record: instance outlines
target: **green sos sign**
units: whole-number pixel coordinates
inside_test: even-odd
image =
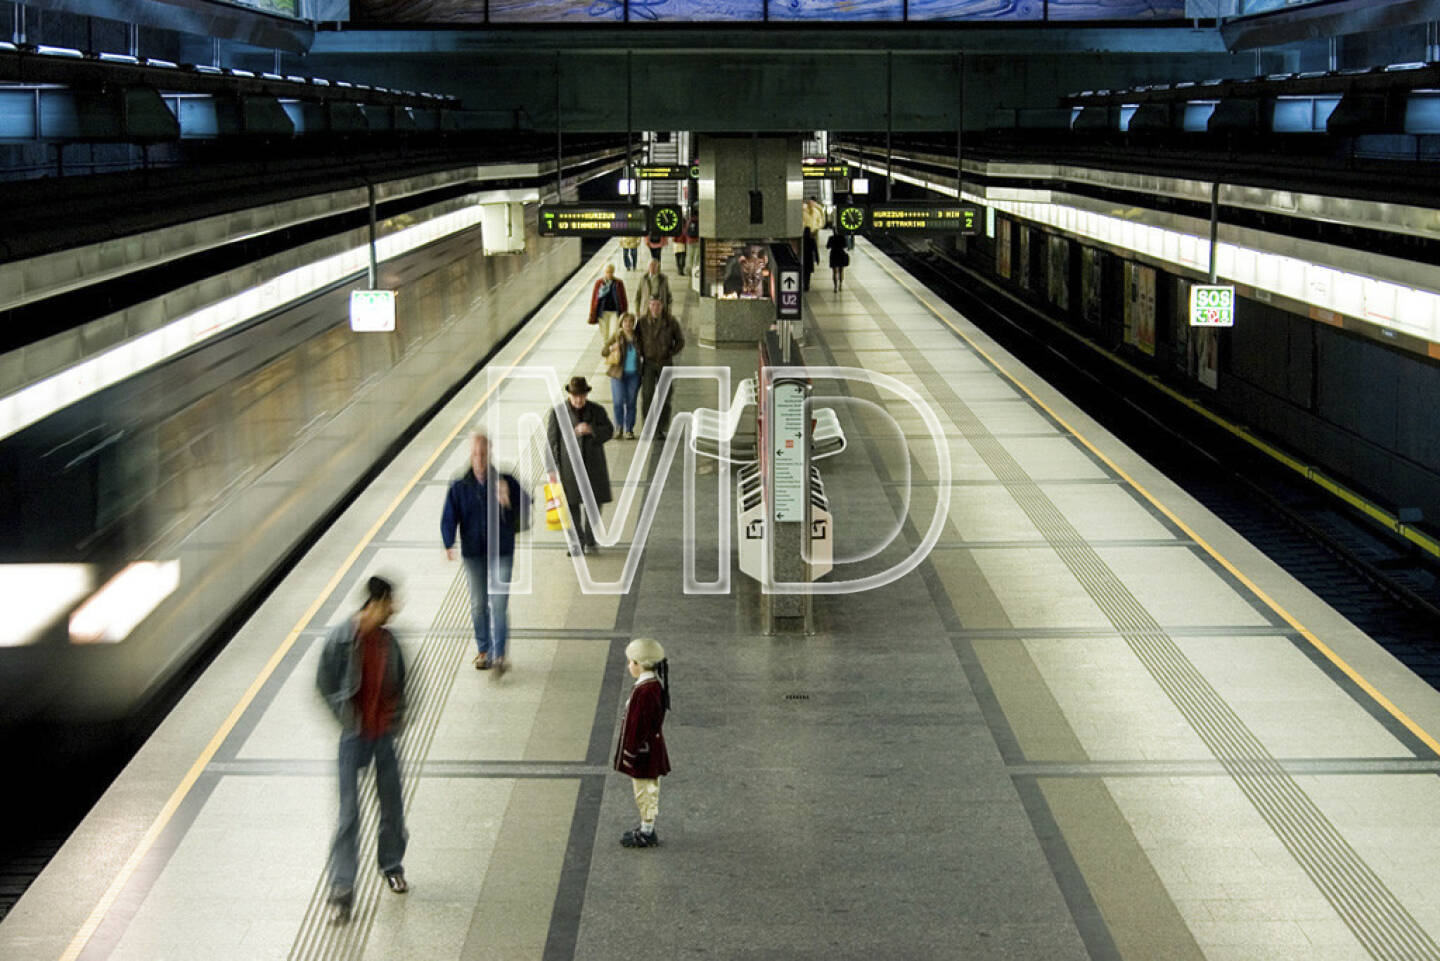
[[[1229,285],[1205,285],[1197,284],[1191,286],[1189,309],[1190,325],[1198,327],[1233,327],[1235,322],[1235,298],[1234,287]]]

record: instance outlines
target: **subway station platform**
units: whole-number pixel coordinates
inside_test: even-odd
[[[534,530],[516,568],[531,589],[511,599],[511,671],[501,678],[473,669],[464,571],[441,551],[437,527],[446,483],[466,467],[471,426],[494,424],[501,467],[521,456],[506,431],[560,397],[541,381],[500,378],[513,364],[587,375],[609,408],[597,334],[583,317],[599,266],[621,259],[613,244],[575,276],[357,499],[249,621],[124,772],[0,927],[0,958],[105,961],[304,959],[985,959],[1225,961],[1440,958],[1440,696],[862,240],[838,295],[822,268],[807,299],[806,362],[881,371],[915,390],[941,422],[950,478],[916,409],[861,382],[816,379],[817,402],[835,406],[850,446],[821,464],[841,554],[865,553],[900,534],[856,569],[880,571],[915,550],[938,498],[949,497],[942,537],[914,570],[880,589],[815,597],[815,634],[766,636],[757,585],[732,568],[729,593],[686,594],[682,578],[683,458],[675,458],[629,591],[584,594],[559,533]],[[326,856],[336,817],[336,725],[314,690],[315,666],[323,630],[358,607],[359,587],[371,572],[394,576],[404,605],[393,626],[410,661],[410,722],[402,739],[410,893],[394,896],[373,869],[375,802],[366,777],[357,909],[348,927],[325,923]],[[675,772],[662,782],[658,849],[628,850],[617,839],[636,819],[628,780],[608,767],[627,686],[622,648],[635,635],[657,636],[670,654],[674,704],[665,728]],[[620,577],[661,458],[619,439],[606,445],[617,495],[635,494],[613,543],[585,560],[597,581]],[[678,360],[753,374],[756,352],[696,347],[694,294],[681,283],[664,257],[690,343]],[[733,477],[703,460],[696,475],[698,569],[714,579],[715,493]],[[714,389],[682,382],[675,409],[717,405]]]

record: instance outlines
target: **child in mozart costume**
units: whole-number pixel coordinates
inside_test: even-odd
[[[662,731],[664,716],[670,705],[667,661],[662,646],[652,638],[636,638],[625,649],[630,675],[636,679],[627,702],[614,762],[614,769],[631,777],[641,822],[637,828],[624,832],[620,841],[624,847],[644,848],[659,845],[659,838],[655,831],[655,820],[658,814],[659,779],[671,770]]]

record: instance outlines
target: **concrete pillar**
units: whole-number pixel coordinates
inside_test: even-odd
[[[699,217],[702,248],[727,249],[731,244],[745,242],[765,243],[799,238],[803,228],[801,219],[803,138],[799,136],[771,137],[701,135],[697,137],[699,167]],[[703,257],[698,322],[700,344],[707,347],[752,347],[774,320],[774,303],[768,299],[730,299],[713,296],[718,282],[711,256]],[[759,194],[758,208],[752,202],[752,192]]]

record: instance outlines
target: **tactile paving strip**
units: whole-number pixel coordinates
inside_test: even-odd
[[[456,575],[422,643],[420,654],[407,670],[406,694],[409,720],[397,739],[397,754],[401,758],[404,808],[408,815],[420,778],[413,776],[427,758],[440,719],[468,648],[468,643],[457,643],[456,636],[471,637],[460,630],[469,622],[469,591],[462,568]],[[352,918],[348,925],[335,926],[328,924],[328,867],[321,871],[288,958],[293,961],[338,961],[362,957],[381,897],[392,896],[374,866],[379,805],[373,778],[361,772],[360,783],[359,869],[355,886]]]
[[[963,435],[1006,488],[1195,731],[1367,950],[1377,959],[1440,959],[1440,947],[1198,670],[1175,642],[999,441],[963,402],[956,398],[943,405]],[[927,382],[929,389],[954,396],[947,383]]]

